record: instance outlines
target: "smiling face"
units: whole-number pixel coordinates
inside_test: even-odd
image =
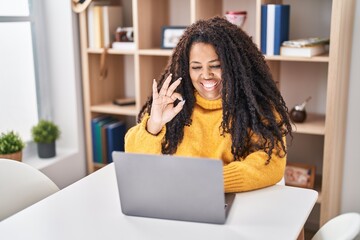
[[[194,43],[190,49],[189,64],[190,69],[189,70],[192,83],[195,88],[202,97],[208,100],[215,100],[221,98],[222,83],[221,74],[221,70],[220,61],[218,56],[215,51],[214,47],[210,44],[202,43]]]

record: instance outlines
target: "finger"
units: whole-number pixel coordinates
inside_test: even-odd
[[[169,75],[164,82],[159,93],[160,96],[165,96],[171,80],[172,78],[172,74],[169,74]]]
[[[181,94],[174,92],[176,93],[174,93],[169,97],[174,101],[177,99],[181,101],[183,101],[183,98]]]
[[[182,110],[185,103],[185,100],[182,100],[182,101],[178,103],[176,107],[173,108],[174,116],[175,116]]]
[[[157,83],[155,79],[153,79],[152,92],[153,90],[153,99],[157,99],[159,96],[157,88]]]
[[[166,93],[167,96],[171,96],[177,87],[180,85],[182,78],[178,78],[177,80],[170,85]]]

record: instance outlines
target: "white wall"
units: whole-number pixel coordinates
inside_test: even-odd
[[[80,179],[86,175],[86,166],[84,146],[84,131],[81,88],[79,45],[76,16],[71,9],[71,1],[57,0],[41,0],[43,5],[46,22],[45,23],[45,30],[46,44],[43,44],[47,51],[48,67],[48,73],[52,107],[53,119],[59,126],[62,132],[61,137],[57,142],[57,148],[62,149],[71,150],[67,156],[46,168],[40,169],[48,176],[61,188],[62,188]]]
[[[360,73],[360,31],[359,33],[360,25],[360,1],[355,1],[356,6],[355,10],[354,19],[353,37],[352,42],[352,51],[350,71],[348,107],[347,124],[345,147],[343,182],[341,212],[355,211],[360,213],[360,189],[359,185],[360,181],[360,155],[359,150],[360,124],[360,110],[359,106],[360,98],[360,83],[359,79]],[[360,239],[359,235],[358,239]]]

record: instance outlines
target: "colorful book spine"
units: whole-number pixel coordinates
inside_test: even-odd
[[[270,56],[275,55],[280,55],[280,47],[284,41],[289,40],[289,29],[290,5],[274,4],[268,4],[266,5],[262,5],[261,12],[261,18],[262,16],[261,25],[261,49],[263,53]]]
[[[98,150],[96,143],[96,127],[97,123],[109,117],[107,116],[100,116],[95,118],[94,117],[91,121],[91,125],[92,139],[93,159],[94,160],[92,161],[97,162],[97,158],[98,154],[97,152]]]
[[[261,8],[261,43],[260,47],[263,54],[266,54],[266,47],[267,27],[267,5],[262,5]]]
[[[101,131],[103,126],[108,123],[114,120],[113,118],[109,117],[96,123],[95,128],[95,137],[96,143],[95,141],[96,147],[96,155],[95,162],[98,163],[102,163],[104,162],[103,157],[103,142],[102,131]]]
[[[109,162],[108,158],[107,149],[108,144],[107,139],[107,128],[112,124],[117,122],[118,121],[114,119],[110,119],[110,121],[105,123],[105,124],[101,126],[101,157],[102,155],[101,159],[98,160],[102,162],[101,163],[107,164]]]
[[[112,162],[112,152],[115,151],[124,151],[124,139],[126,131],[126,126],[124,122],[120,121],[118,121],[107,126],[107,157],[108,163]]]

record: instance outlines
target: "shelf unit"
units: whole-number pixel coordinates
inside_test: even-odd
[[[248,11],[248,17],[244,29],[254,40],[259,47],[260,39],[261,5],[268,3],[282,3],[291,5],[291,15],[299,18],[295,23],[303,21],[299,37],[291,30],[296,29],[290,21],[290,38],[309,37],[301,34],[303,32],[316,35],[318,31],[312,32],[305,32],[310,23],[306,22],[308,14],[314,15],[311,19],[326,16],[315,24],[326,31],[330,38],[330,54],[308,58],[297,57],[265,56],[274,78],[278,83],[284,96],[291,87],[296,88],[296,84],[290,80],[294,77],[285,77],[288,70],[295,77],[303,72],[296,67],[312,68],[320,72],[325,83],[313,86],[323,93],[312,102],[319,107],[310,108],[307,122],[295,126],[295,134],[301,134],[311,136],[319,136],[325,139],[320,150],[322,156],[320,160],[322,171],[317,174],[317,190],[321,191],[321,196],[317,202],[321,205],[319,226],[323,225],[329,219],[339,214],[342,176],[342,162],[344,151],[344,137],[347,96],[349,56],[353,19],[354,0],[345,1],[339,0],[317,0],[313,10],[314,1],[278,0],[186,0],[182,1],[170,0],[123,0],[125,22],[134,27],[135,50],[121,50],[109,49],[107,62],[108,68],[108,77],[101,82],[98,78],[101,53],[104,49],[89,49],[87,39],[87,21],[85,11],[79,15],[82,65],[83,90],[88,172],[92,172],[101,165],[94,165],[92,157],[91,128],[91,118],[101,114],[109,114],[127,121],[130,127],[135,124],[136,116],[151,93],[152,79],[158,77],[167,63],[172,51],[160,49],[161,27],[165,25],[188,25],[199,19],[203,19],[217,15],[224,15],[226,10],[243,10]],[[111,104],[112,100],[121,97],[135,97],[136,105],[120,107]],[[290,109],[297,100],[296,95],[301,95],[299,91],[292,99],[284,97]],[[307,8],[307,15],[300,17],[303,12],[301,8]],[[316,73],[311,82],[318,82]],[[288,159],[292,158],[290,153]]]

